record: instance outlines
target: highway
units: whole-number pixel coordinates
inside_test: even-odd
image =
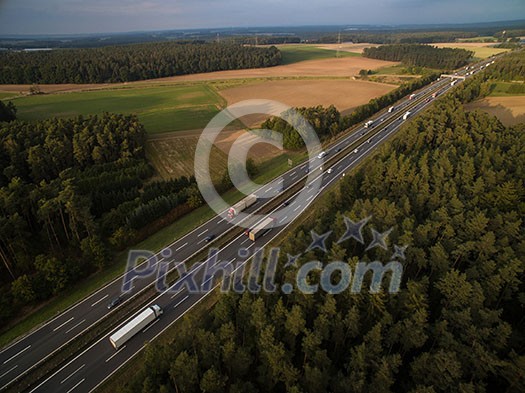
[[[151,341],[203,299],[206,294],[191,294],[184,289],[176,293],[167,292],[159,294],[151,304],[159,304],[164,310],[164,315],[117,351],[110,344],[106,334],[55,372],[37,384],[31,391],[46,392],[91,391],[140,350],[146,341]],[[0,390],[16,382],[17,378],[46,359],[51,354],[82,333],[108,313],[107,305],[110,300],[120,294],[123,276],[113,281],[13,344],[0,351]],[[326,150],[328,157],[361,139],[362,141],[356,152],[352,151],[335,164],[331,175],[319,169],[321,161],[301,164],[282,175],[283,190],[287,189],[306,175],[308,165],[322,176],[322,189],[317,194],[312,187],[312,194],[304,205],[296,204],[291,198],[288,211],[295,217],[299,216],[318,196],[371,153],[403,124],[402,116],[406,107],[411,106],[412,116],[432,102],[427,99],[432,92],[444,93],[451,88],[450,79],[445,78],[422,89],[414,100],[406,100],[397,104],[394,113],[381,112],[374,117],[376,127],[368,128],[359,127]],[[233,227],[229,220],[216,216],[168,246],[172,252],[172,258],[159,258],[159,262],[184,261],[204,249],[213,245],[205,242],[206,236],[217,235],[216,241]],[[245,247],[251,254],[256,247],[262,247],[287,227],[270,230],[254,243],[241,233],[220,249],[218,256],[220,261],[227,261],[233,266],[241,266],[251,255],[241,258],[238,251]],[[124,296],[125,301],[132,301],[132,297],[151,284],[155,277],[133,280],[132,292]],[[273,182],[260,188],[256,193],[261,199],[246,212],[257,211],[271,199],[264,197],[277,183]],[[380,123],[392,123],[382,128]]]

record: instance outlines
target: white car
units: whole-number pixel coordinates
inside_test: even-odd
[[[327,155],[328,154],[324,151],[323,150],[320,154],[319,152],[318,158],[321,159]]]
[[[358,149],[356,149],[352,152],[357,153],[358,153]]]
[[[328,174],[331,174],[333,170],[333,168],[329,168],[327,171]]]

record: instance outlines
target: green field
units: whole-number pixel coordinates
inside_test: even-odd
[[[290,64],[308,60],[316,60],[332,58],[336,58],[337,51],[333,50],[319,48],[312,45],[296,44],[298,45],[282,45],[278,47],[282,54],[282,65]],[[340,57],[346,57],[359,56],[361,54],[342,51],[340,51]]]
[[[0,100],[8,99],[14,97],[18,95],[17,93],[1,92],[0,93]]]
[[[54,116],[59,117],[72,117],[77,115],[98,114],[104,112],[114,112],[127,114],[136,113],[145,126],[148,133],[156,133],[203,128],[225,103],[223,99],[209,85],[202,83],[190,85],[177,85],[153,87],[127,88],[44,95],[21,97],[13,100],[18,109],[18,118],[24,120],[39,120]]]
[[[508,96],[525,95],[525,83],[496,82],[493,86],[490,96]]]

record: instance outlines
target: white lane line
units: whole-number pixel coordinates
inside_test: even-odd
[[[108,294],[106,294],[106,295],[92,304],[91,307],[93,307],[105,299],[110,295]]]
[[[297,176],[298,175],[295,175],[291,176],[291,178],[292,180],[296,178]]]
[[[65,325],[70,322],[75,318],[73,317],[70,318],[70,319],[58,326],[54,329],[53,330],[53,331],[57,331],[58,330]]]
[[[246,238],[242,243],[241,241],[241,245],[248,241],[249,239],[250,238]]]
[[[296,211],[300,208],[302,207],[299,205],[293,210],[295,212]]]
[[[314,195],[310,195],[312,196],[308,197],[306,201],[309,201],[312,197],[313,199]]]
[[[265,193],[270,191],[274,188],[273,187],[269,187],[268,189],[264,191]]]
[[[205,229],[204,231],[197,235],[199,236],[196,237],[199,237],[206,233],[206,231],[207,233],[209,229]]]
[[[126,345],[125,345],[121,347],[120,347],[118,351],[117,351],[113,354],[107,359],[106,358],[105,363],[109,362],[109,361],[125,348],[126,348]]]
[[[84,367],[85,367],[85,364],[84,364],[81,366],[67,377],[60,382],[60,384],[62,384],[70,378]]]
[[[175,292],[173,296],[171,296],[171,300],[172,299],[180,293],[182,289],[180,289],[176,292]]]
[[[285,221],[288,217],[289,216],[287,216],[283,217],[284,218],[280,221]]]
[[[231,259],[226,266],[230,265],[230,264],[236,260],[236,257],[235,257]]]
[[[203,283],[201,286],[202,287],[208,282],[212,279],[213,279],[213,276],[212,276],[209,278],[204,282]]]
[[[144,333],[159,321],[161,320],[158,317],[157,319],[143,330],[142,329],[142,333]]]
[[[216,223],[219,224],[225,220],[225,218],[223,218]]]
[[[0,375],[0,379],[2,378],[9,373],[18,367],[18,365],[16,365],[9,370]]]
[[[28,346],[11,357],[3,362],[3,364],[6,364],[7,363],[27,350],[32,346],[30,345]]]
[[[296,171],[295,171],[290,174],[292,176],[296,175]]]
[[[189,295],[186,296],[176,304],[175,304],[174,308],[176,308],[178,306],[187,299],[188,299]]]
[[[252,244],[245,248],[248,249],[254,246],[255,245],[254,241]]]
[[[87,320],[84,319],[83,320],[76,324],[64,333],[66,334],[70,332],[74,329],[80,325]]]
[[[181,246],[179,247],[175,250],[176,252],[185,247],[188,243],[187,241],[186,243],[185,243]]]
[[[85,378],[80,381],[74,386],[69,390],[68,391],[67,393],[69,393],[73,391],[75,389],[82,383],[85,381]]]

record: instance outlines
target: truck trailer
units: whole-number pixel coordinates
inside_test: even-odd
[[[237,203],[228,209],[228,216],[231,220],[232,219],[241,212],[246,209],[253,205],[253,204],[257,202],[257,197],[255,194],[251,194]]]
[[[162,315],[163,311],[161,307],[157,305],[152,305],[141,312],[109,337],[109,340],[115,349],[119,349],[123,345],[139,332]]]
[[[250,230],[249,235],[250,240],[254,241],[258,238],[263,235],[269,230],[271,229],[271,226],[274,220],[272,217],[267,217],[267,218]]]

